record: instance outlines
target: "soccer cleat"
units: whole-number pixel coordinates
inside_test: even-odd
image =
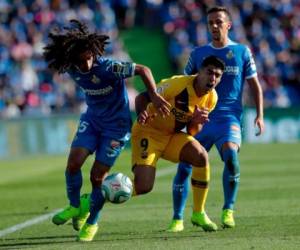
[[[88,194],[83,194],[80,198],[80,212],[79,216],[75,217],[72,218],[72,222],[73,228],[77,231],[79,231],[85,223],[90,213],[89,214],[90,202],[90,195]]]
[[[223,228],[231,228],[235,227],[235,223],[233,215],[233,210],[229,209],[224,209],[222,212],[221,220]]]
[[[70,219],[74,217],[75,217],[79,216],[80,212],[80,208],[77,208],[70,205],[62,211],[54,215],[52,219],[52,222],[57,225],[61,225],[65,223]]]
[[[175,232],[180,232],[184,230],[183,220],[181,220],[173,219],[170,225],[169,226],[166,231],[168,232],[177,233]]]
[[[98,226],[97,224],[91,225],[87,223],[85,223],[82,228],[79,232],[79,234],[77,238],[78,241],[87,242],[92,241],[94,237],[98,230]]]
[[[217,231],[218,228],[216,224],[210,220],[206,213],[204,212],[193,212],[191,219],[191,221],[193,225],[203,227],[201,228],[205,231]]]

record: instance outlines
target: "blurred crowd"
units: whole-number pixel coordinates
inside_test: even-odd
[[[0,118],[10,118],[22,115],[38,116],[56,113],[80,113],[85,107],[83,94],[66,74],[60,75],[54,74],[48,70],[42,55],[43,48],[47,42],[47,35],[50,29],[56,25],[63,26],[71,19],[78,19],[87,23],[91,29],[110,36],[110,42],[106,50],[106,56],[121,60],[131,60],[119,39],[119,30],[133,27],[137,23],[142,24],[146,27],[162,27],[169,40],[169,53],[175,72],[181,73],[192,48],[209,42],[205,13],[207,6],[218,4],[227,6],[232,14],[233,26],[230,37],[234,40],[247,44],[254,53],[260,79],[264,90],[266,107],[287,107],[300,104],[300,71],[296,71],[300,64],[300,2],[296,0],[254,0],[250,1],[234,0],[230,1],[196,0],[100,0],[0,0]],[[137,92],[129,85],[129,92],[131,101]]]
[[[56,26],[62,27],[66,25],[70,19],[78,19],[87,23],[91,30],[106,34],[110,37],[110,43],[106,48],[106,56],[112,58],[126,61],[131,60],[123,47],[122,41],[119,40],[119,35],[118,22],[122,22],[122,25],[129,26],[132,18],[127,12],[129,8],[127,1],[111,0],[104,1],[90,0],[81,1],[71,0],[0,0],[0,118],[10,118],[17,117],[21,115],[36,116],[46,115],[56,113],[78,113],[85,109],[84,95],[72,81],[66,73],[62,75],[54,74],[48,70],[42,55],[43,49],[47,42],[49,30]],[[129,88],[129,94],[134,96],[136,94],[134,88]],[[122,19],[116,17],[117,10],[120,18],[125,12]]]
[[[265,107],[289,107],[293,105],[300,105],[300,71],[296,69],[300,67],[300,0],[254,0],[250,1],[234,0],[229,1],[225,0],[218,1],[210,0],[199,1],[195,0],[179,0],[177,1],[165,1],[162,11],[163,28],[169,39],[169,52],[174,69],[179,72],[182,72],[190,52],[193,47],[203,45],[209,42],[209,36],[206,24],[206,14],[207,6],[216,5],[226,5],[232,16],[233,25],[230,35],[231,39],[248,45],[252,51],[257,65],[258,73],[264,92]],[[245,95],[245,100],[246,104],[253,104],[246,98],[250,95]],[[249,91],[246,84],[245,93]]]

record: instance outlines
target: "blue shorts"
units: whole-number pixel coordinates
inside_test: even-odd
[[[223,120],[223,121],[219,120],[215,121],[216,120],[211,120],[203,126],[202,130],[198,133],[195,137],[208,152],[214,144],[215,144],[220,154],[221,153],[222,145],[226,142],[231,142],[237,144],[240,148],[241,144],[241,124],[239,120],[235,117],[231,117]]]
[[[95,117],[85,114],[83,114],[80,119],[77,131],[72,143],[71,147],[79,147],[86,148],[92,155],[95,151],[96,156],[95,159],[99,162],[107,166],[111,167],[121,152],[124,148],[126,144],[130,139],[130,125],[126,126],[118,127],[114,127],[112,123],[111,126],[106,126],[100,125],[99,118]]]

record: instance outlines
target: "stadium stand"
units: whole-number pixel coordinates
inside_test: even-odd
[[[47,68],[42,56],[42,49],[45,43],[49,29],[55,24],[62,26],[70,19],[77,18],[86,22],[90,27],[110,36],[111,42],[107,49],[107,56],[114,58],[128,60],[129,56],[124,50],[122,42],[119,38],[119,29],[129,29],[137,24],[146,28],[162,27],[169,40],[168,50],[174,71],[180,73],[189,53],[194,46],[203,44],[209,41],[205,24],[205,11],[208,5],[220,4],[228,6],[233,18],[233,29],[231,35],[232,39],[248,44],[254,53],[264,91],[265,103],[266,107],[287,107],[300,104],[300,73],[297,69],[300,65],[300,3],[296,0],[263,0],[243,1],[239,0],[229,1],[225,0],[221,1],[208,0],[204,1],[190,0],[181,0],[177,1],[167,0],[84,0],[0,0],[0,118],[12,118],[22,116],[34,116],[47,115],[55,113],[78,113],[84,109],[83,94],[73,83],[66,74],[62,75],[52,74]],[[131,89],[132,97],[136,93]],[[251,104],[246,98],[246,103]]]

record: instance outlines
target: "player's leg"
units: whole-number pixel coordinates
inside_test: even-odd
[[[63,224],[73,217],[77,217],[80,213],[80,191],[82,184],[82,180],[81,167],[86,159],[88,157],[89,153],[86,149],[82,148],[71,148],[70,154],[69,154],[67,167],[65,172],[66,184],[67,196],[69,200],[70,205],[60,212],[54,215],[52,222],[57,225]]]
[[[234,205],[236,201],[239,186],[240,174],[240,166],[238,158],[238,154],[241,143],[241,129],[239,121],[234,118],[227,122],[222,124],[219,130],[223,132],[216,144],[218,150],[224,163],[223,178],[224,204],[221,219],[224,227],[234,227],[235,225],[233,214]]]
[[[173,180],[172,192],[173,200],[173,220],[183,220],[184,214],[184,209],[187,201],[189,190],[190,182],[190,178],[192,171],[192,167],[191,165],[186,163],[180,162],[178,165],[176,174]]]
[[[110,166],[107,166],[101,163],[96,160],[93,165],[91,171],[90,178],[92,185],[92,192],[90,196],[90,202],[89,215],[85,223],[82,227],[79,232],[78,239],[80,241],[92,241],[98,229],[98,225],[97,223],[99,216],[101,208],[102,209],[105,202],[105,199],[102,194],[101,190],[101,186],[104,179],[110,169]]]
[[[208,155],[205,149],[201,146],[199,142],[192,137],[184,133],[178,133],[173,136],[165,150],[162,157],[168,160],[175,162],[181,161],[193,165],[192,176],[192,186],[194,201],[193,213],[192,220],[193,224],[200,226],[207,231],[215,231],[217,228],[216,224],[211,221],[206,214],[204,209],[208,191],[208,185],[210,172],[209,167],[208,159]],[[170,228],[169,227],[169,231],[176,232]],[[183,230],[183,227],[180,228]]]
[[[80,191],[82,184],[82,177],[81,168],[86,159],[90,153],[94,151],[96,147],[96,140],[95,132],[93,128],[90,124],[89,118],[85,114],[81,116],[81,117],[76,135],[75,136],[72,143],[71,148],[69,155],[66,169],[65,174],[67,195],[70,205],[62,211],[54,215],[52,219],[53,223],[57,225],[65,224],[69,219],[78,217],[80,214]]]
[[[127,135],[121,138],[115,137],[100,137],[97,150],[96,151],[96,158],[93,164],[90,175],[90,179],[92,184],[92,191],[90,197],[90,202],[89,215],[85,223],[79,232],[78,241],[92,241],[98,229],[97,222],[99,218],[101,209],[102,209],[105,202],[105,199],[102,194],[101,190],[101,186],[104,179],[112,166],[123,149],[129,138]]]
[[[173,199],[173,221],[169,227],[169,231],[178,231],[175,229],[174,230],[171,228],[175,228],[176,222],[176,220],[183,220],[184,210],[188,196],[189,188],[190,184],[190,180],[189,178],[192,172],[192,165],[182,162],[180,162],[177,168],[176,174],[173,180],[173,187],[172,191]],[[203,128],[200,133],[199,133],[194,137],[203,145],[207,151],[212,147],[213,143],[213,138],[214,132],[207,123]]]
[[[239,186],[240,176],[240,166],[238,158],[238,145],[228,142],[223,144],[222,151],[222,158],[224,162],[223,180],[224,200],[224,204],[223,209],[222,216],[221,220],[224,227],[228,227],[230,228],[235,226],[235,222],[233,217],[233,213],[234,205],[236,201]]]
[[[206,231],[217,231],[217,225],[209,219],[205,211],[205,205],[207,197],[208,191],[208,186],[210,178],[210,169],[208,159],[208,155],[206,151],[200,144],[198,141],[192,141],[185,145],[182,150],[180,156],[180,160],[184,162],[189,162],[193,166],[191,179],[193,194],[193,200],[194,204],[193,209],[193,214],[191,220],[194,225],[202,227]]]
[[[170,138],[170,137],[163,134],[160,134],[154,130],[145,126],[135,123],[132,129],[131,147],[132,157],[132,162],[134,177],[133,184],[134,182],[133,196],[138,195],[145,194],[151,191],[154,184],[156,168],[155,168],[157,161],[160,157]]]
[[[133,165],[134,181],[134,194],[135,196],[145,194],[149,192],[153,189],[155,178],[155,174],[156,170],[155,166],[145,165],[135,165],[134,167]]]

